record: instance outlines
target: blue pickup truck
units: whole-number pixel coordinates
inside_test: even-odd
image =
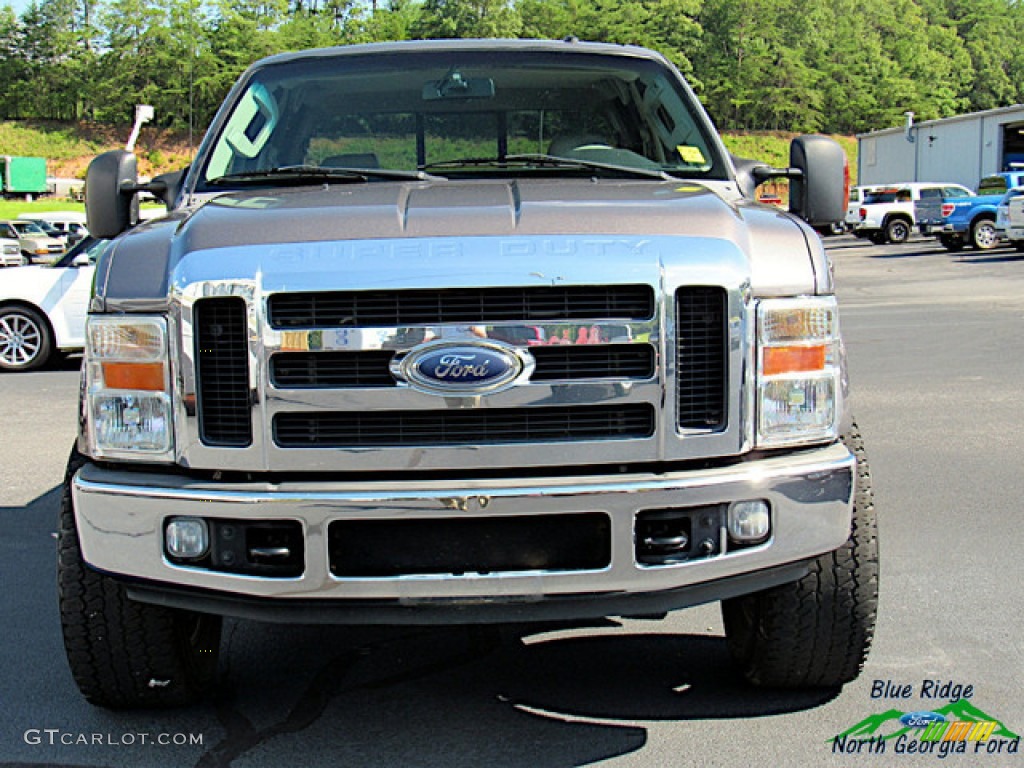
[[[921,199],[915,203],[915,218],[921,234],[936,236],[949,251],[959,251],[969,244],[980,251],[996,247],[999,238],[995,225],[997,206],[1008,189],[1024,185],[1024,171],[1006,171],[982,178],[978,188],[978,195],[952,198],[922,195]]]

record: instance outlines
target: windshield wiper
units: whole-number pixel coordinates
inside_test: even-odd
[[[538,153],[536,154],[514,154],[503,157],[473,157],[434,162],[422,166],[423,169],[438,169],[466,167],[481,167],[488,166],[500,168],[505,167],[546,167],[585,170],[598,170],[616,174],[663,180],[675,180],[675,177],[660,169],[635,167],[574,158],[568,158]]]
[[[372,178],[390,180],[406,180],[413,181],[438,180],[442,177],[432,176],[420,170],[414,171],[376,168],[328,167],[305,165],[293,165],[228,174],[209,180],[208,184],[218,186],[254,185],[295,186],[328,182],[343,182],[358,183],[365,182]]]

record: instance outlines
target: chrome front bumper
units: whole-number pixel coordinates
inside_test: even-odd
[[[440,602],[454,604],[535,602],[573,596],[636,596],[700,586],[707,599],[716,599],[713,582],[723,582],[811,558],[841,546],[849,536],[856,460],[841,443],[836,445],[716,468],[644,475],[455,481],[347,483],[328,482],[226,484],[166,474],[112,471],[90,464],[79,470],[71,484],[83,559],[95,569],[145,585],[214,593],[223,598],[272,603],[314,601],[352,605],[386,602],[411,607]],[[330,573],[327,548],[327,526],[333,520],[440,518],[590,512],[606,512],[611,524],[611,565],[605,569],[582,571],[443,574],[369,578],[337,578]],[[305,571],[297,578],[266,578],[224,573],[173,564],[164,557],[163,531],[166,518],[180,515],[248,520],[296,520],[302,524],[305,540]],[[641,510],[725,503],[749,499],[766,499],[771,505],[772,535],[764,544],[686,563],[652,566],[639,564],[635,558],[634,521]]]

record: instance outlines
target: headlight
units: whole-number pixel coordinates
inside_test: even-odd
[[[85,359],[86,367],[90,445],[94,456],[101,457],[173,461],[172,418],[166,320],[158,317],[90,317],[88,321]]]
[[[841,354],[836,299],[830,296],[762,300],[758,306],[758,395],[757,446],[762,447],[778,447],[830,440],[837,436],[841,412]]]

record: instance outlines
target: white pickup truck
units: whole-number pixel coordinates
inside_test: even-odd
[[[1019,251],[1024,251],[1024,187],[1018,187],[1008,191],[997,208],[996,228],[1000,238],[1012,245]]]
[[[913,182],[884,186],[867,193],[859,210],[860,220],[854,228],[854,234],[858,237],[870,239],[875,244],[902,243],[908,240],[915,226],[915,204],[923,200],[934,198],[970,196],[974,192],[958,184]]]

